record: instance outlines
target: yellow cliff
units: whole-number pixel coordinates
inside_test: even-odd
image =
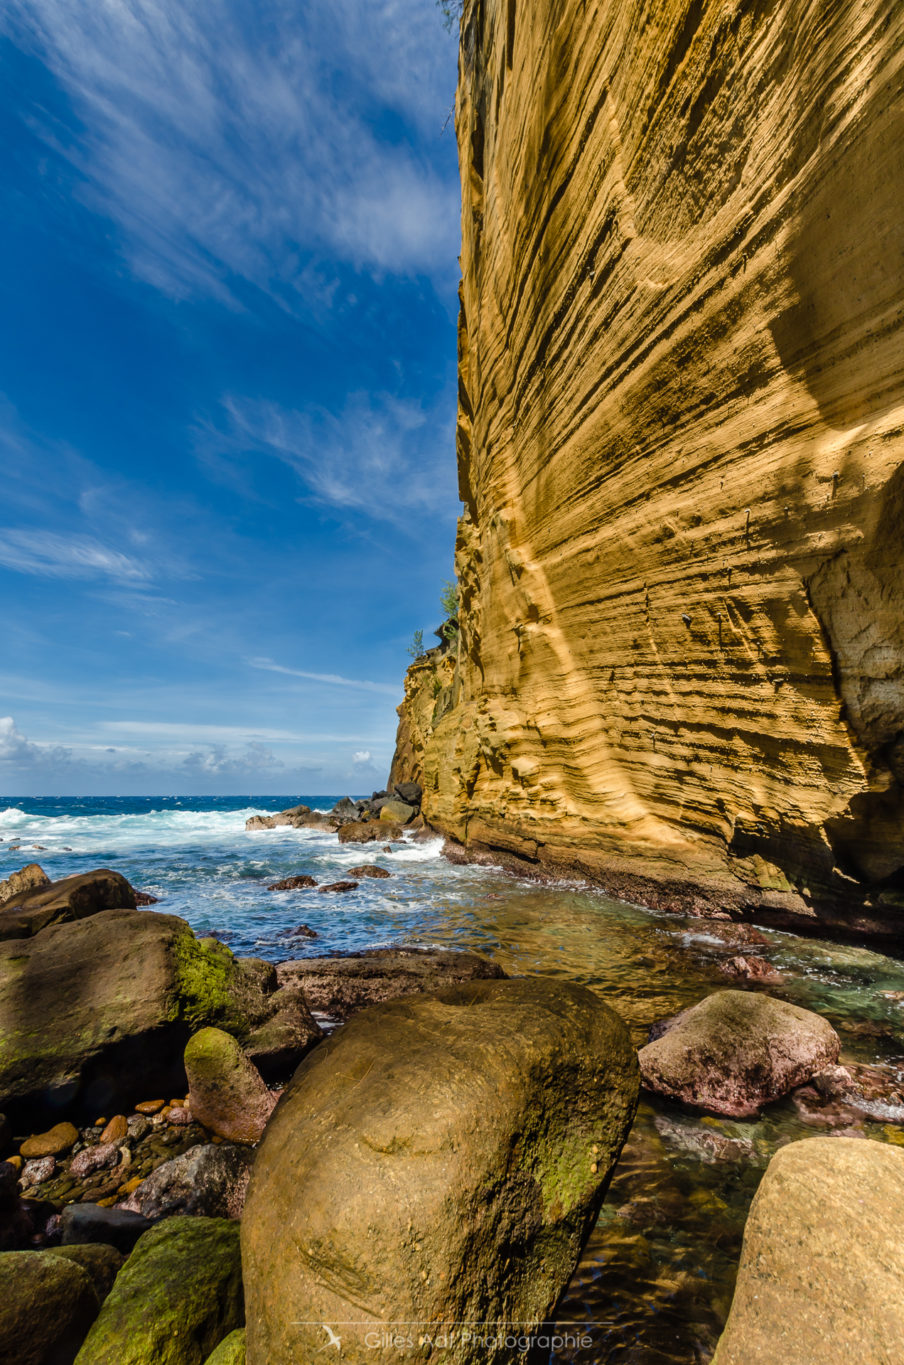
[[[471,849],[505,850],[532,865],[576,871],[625,896],[706,911],[714,907],[898,933],[904,918],[904,8],[888,0],[467,0],[462,21],[457,123],[463,189],[458,456],[463,513],[458,540],[461,645],[411,668],[393,777],[423,779],[428,820]]]

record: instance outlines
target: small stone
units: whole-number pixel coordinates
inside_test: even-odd
[[[55,1158],[51,1156],[27,1161],[22,1170],[19,1183],[24,1188],[42,1184],[52,1178],[55,1173],[57,1164]]]
[[[165,1101],[162,1099],[141,1102],[135,1105],[135,1110],[137,1114],[148,1116],[157,1114],[165,1105]]]
[[[108,1143],[85,1148],[73,1158],[70,1167],[70,1173],[80,1178],[90,1175],[97,1171],[111,1167],[117,1164],[119,1157],[118,1148],[112,1143]]]
[[[103,1129],[100,1138],[100,1144],[114,1143],[118,1145],[128,1136],[128,1122],[125,1116],[120,1114],[110,1119]]]
[[[134,1143],[140,1143],[150,1130],[151,1126],[147,1118],[141,1115],[129,1117],[127,1126],[128,1136]]]
[[[20,1154],[27,1159],[62,1155],[69,1151],[79,1139],[78,1130],[70,1123],[64,1121],[44,1133],[30,1137],[20,1146]]]
[[[6,1163],[13,1167],[13,1169],[17,1172],[21,1171],[23,1166],[23,1158],[19,1154],[6,1157]]]
[[[182,1126],[192,1123],[192,1116],[190,1110],[182,1105],[179,1106],[174,1106],[170,1109],[167,1117],[170,1124]]]
[[[142,1184],[143,1178],[141,1175],[136,1175],[119,1187],[119,1194],[122,1196],[128,1196]]]

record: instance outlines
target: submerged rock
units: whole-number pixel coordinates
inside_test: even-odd
[[[189,1083],[189,1103],[192,1116],[208,1130],[233,1142],[253,1144],[260,1140],[276,1100],[265,1084],[260,1074],[231,1035],[217,1028],[206,1028],[193,1035],[185,1049],[185,1068]]]
[[[100,1308],[100,1301],[91,1274],[78,1262],[50,1252],[13,1251],[0,1253],[0,1360],[17,1365],[71,1365]]]
[[[638,1052],[644,1087],[710,1113],[737,1118],[756,1117],[763,1105],[784,1095],[839,1058],[840,1040],[831,1025],[818,1015],[767,995],[730,990],[717,992],[666,1022],[659,1036]]]
[[[118,1207],[155,1219],[181,1214],[223,1218],[239,1218],[243,1209],[253,1156],[247,1147],[229,1143],[198,1145],[157,1167]]]
[[[888,1362],[904,1360],[904,1245],[898,1231],[904,1223],[904,1151],[888,1144],[835,1137],[807,1139],[789,1144],[773,1156],[754,1199],[746,1225],[734,1301],[712,1365],[849,1365],[853,1362]]]
[[[327,1344],[322,1324],[338,1324],[344,1362],[396,1362],[399,1353],[389,1344],[369,1350],[365,1334],[391,1320],[455,1324],[469,1320],[533,1323],[544,1319],[572,1273],[632,1119],[639,1087],[636,1060],[625,1025],[596,995],[575,984],[535,978],[476,982],[443,990],[437,997],[393,1002],[367,1011],[330,1038],[303,1063],[270,1122],[255,1163],[241,1226],[248,1316],[248,1365],[282,1365],[315,1358]],[[511,1360],[502,1340],[496,1347],[481,1342],[455,1353],[459,1365]]]
[[[302,889],[312,888],[317,886],[316,879],[308,875],[295,875],[283,879],[267,886],[267,890],[276,891]]]
[[[238,1225],[231,1220],[173,1216],[164,1220],[142,1236],[118,1277],[77,1358],[79,1365],[201,1365],[224,1337],[244,1323]]]
[[[334,883],[322,885],[318,888],[321,893],[342,893],[351,891],[357,889],[359,883],[349,880],[342,880]]]
[[[384,879],[391,877],[391,873],[387,870],[375,864],[364,864],[348,869],[348,873],[349,877]]]
[[[476,953],[431,949],[376,949],[355,956],[312,958],[284,962],[277,966],[277,975],[282,984],[299,986],[310,1008],[344,1019],[363,1007],[413,994],[433,992],[454,984],[475,980],[504,978],[505,974],[494,962]]]

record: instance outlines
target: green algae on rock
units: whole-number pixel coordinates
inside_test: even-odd
[[[244,1329],[237,1329],[222,1341],[208,1358],[204,1365],[245,1365],[246,1357],[245,1340],[246,1334]]]
[[[231,1142],[251,1144],[259,1141],[276,1101],[260,1074],[231,1035],[220,1029],[208,1027],[193,1035],[185,1049],[184,1061],[189,1087],[189,1102],[192,1115],[208,1129]]]
[[[305,1059],[268,1125],[256,1159],[241,1227],[248,1310],[247,1349],[249,1365],[288,1365],[324,1349],[323,1323],[368,1322],[338,1329],[344,1361],[396,1362],[398,1351],[381,1338],[382,1324],[400,1320],[430,1322],[456,1339],[443,1358],[456,1364],[509,1360],[503,1335],[495,1347],[466,1341],[453,1325],[471,1320],[530,1324],[543,1321],[574,1268],[631,1122],[638,1094],[638,1067],[626,1027],[601,999],[582,986],[541,978],[477,981],[364,1010]]]
[[[0,1253],[0,1360],[18,1365],[70,1365],[98,1312],[99,1300],[92,1275],[80,1264],[49,1251],[13,1251]]]
[[[904,1150],[864,1139],[819,1137],[791,1143],[773,1156],[755,1197],[747,1221],[735,1295],[712,1365],[798,1365],[890,1362],[904,1360],[904,1244],[899,1233],[904,1219]]]
[[[90,1277],[100,1304],[105,1301],[127,1257],[113,1245],[102,1243],[83,1243],[54,1247],[51,1255],[69,1260],[82,1267]]]
[[[241,1267],[238,1226],[232,1220],[179,1216],[163,1220],[139,1239],[76,1358],[77,1365],[202,1365],[223,1338],[244,1324]]]

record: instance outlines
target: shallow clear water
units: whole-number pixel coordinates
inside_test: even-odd
[[[159,910],[182,915],[200,932],[217,931],[237,953],[278,959],[401,943],[476,949],[491,956],[509,973],[542,973],[576,980],[595,988],[626,1020],[638,1045],[646,1041],[649,1025],[729,983],[718,964],[738,951],[721,937],[719,925],[641,909],[574,886],[537,887],[488,868],[451,866],[439,857],[439,843],[340,846],[334,835],[285,829],[245,833],[246,816],[299,802],[328,809],[334,798],[279,797],[11,802],[0,814],[0,876],[28,861],[39,860],[52,877],[107,864],[124,873],[135,886],[160,897]],[[601,1217],[559,1310],[561,1322],[586,1323],[590,1344],[558,1352],[554,1361],[632,1364],[709,1361],[729,1307],[746,1211],[766,1164],[778,1145],[825,1130],[805,1125],[790,1100],[773,1107],[756,1123],[697,1118],[665,1104],[644,1102],[614,1176]],[[782,973],[769,992],[822,1013],[842,1034],[843,1060],[904,1062],[904,964],[873,951],[763,930],[768,945],[754,948]],[[266,883],[299,872],[334,881],[360,862],[378,862],[393,874],[387,881],[365,881],[352,893],[267,892]],[[878,1120],[858,1126],[866,1139],[901,1142],[904,1128]],[[317,931],[318,939],[287,942],[280,936],[302,922]]]

